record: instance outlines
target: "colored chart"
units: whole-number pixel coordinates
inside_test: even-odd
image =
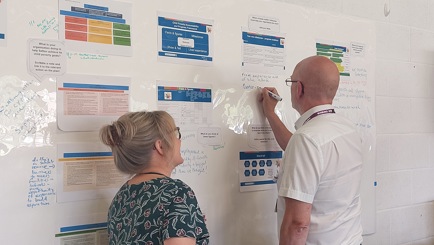
[[[122,19],[122,14],[109,12],[107,7],[96,6],[85,4],[84,7],[71,7],[71,11],[60,10],[60,14],[65,16],[65,39],[72,40],[94,42],[99,43],[130,46],[131,44],[130,25],[126,24],[124,19]]]
[[[332,45],[321,43],[316,43],[317,55],[323,56],[327,57],[334,62],[337,66],[341,76],[350,76],[350,56],[349,49],[346,47],[342,46]]]
[[[130,4],[113,1],[105,2],[101,3],[96,1],[81,1],[59,0],[59,30],[60,38],[65,41],[68,50],[86,51],[95,53],[122,55],[130,55],[131,51],[131,29],[130,16],[131,6]]]

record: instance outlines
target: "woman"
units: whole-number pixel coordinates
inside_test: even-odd
[[[104,126],[100,131],[101,141],[112,149],[115,163],[119,171],[135,175],[121,187],[111,203],[108,214],[108,224],[109,244],[180,245],[202,245],[209,244],[209,235],[204,219],[193,190],[182,181],[170,178],[171,173],[174,168],[184,161],[180,153],[181,135],[179,128],[175,126],[174,120],[167,112],[161,111],[153,112],[134,112],[125,114],[112,124]]]

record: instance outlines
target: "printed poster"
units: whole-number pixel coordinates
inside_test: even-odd
[[[199,65],[208,66],[212,64],[213,58],[213,21],[209,20],[184,16],[176,14],[158,12],[158,60],[164,62]]]
[[[131,32],[132,16],[132,4],[123,2],[113,1],[89,0],[59,0],[59,39],[65,41],[66,49],[82,52],[102,54],[107,54],[123,56],[132,56]]]

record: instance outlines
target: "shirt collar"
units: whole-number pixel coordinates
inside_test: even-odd
[[[315,113],[322,110],[333,109],[335,108],[330,104],[324,104],[326,105],[322,105],[316,106],[310,109],[301,115],[301,116],[295,123],[295,128],[296,130],[301,127],[310,116]]]

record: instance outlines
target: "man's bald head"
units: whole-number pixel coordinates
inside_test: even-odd
[[[325,57],[321,56],[312,56],[305,59],[298,63],[294,71],[298,75],[297,80],[301,80],[305,88],[305,96],[313,102],[328,103],[332,102],[338,88],[340,75],[338,70],[336,64],[329,59]]]

